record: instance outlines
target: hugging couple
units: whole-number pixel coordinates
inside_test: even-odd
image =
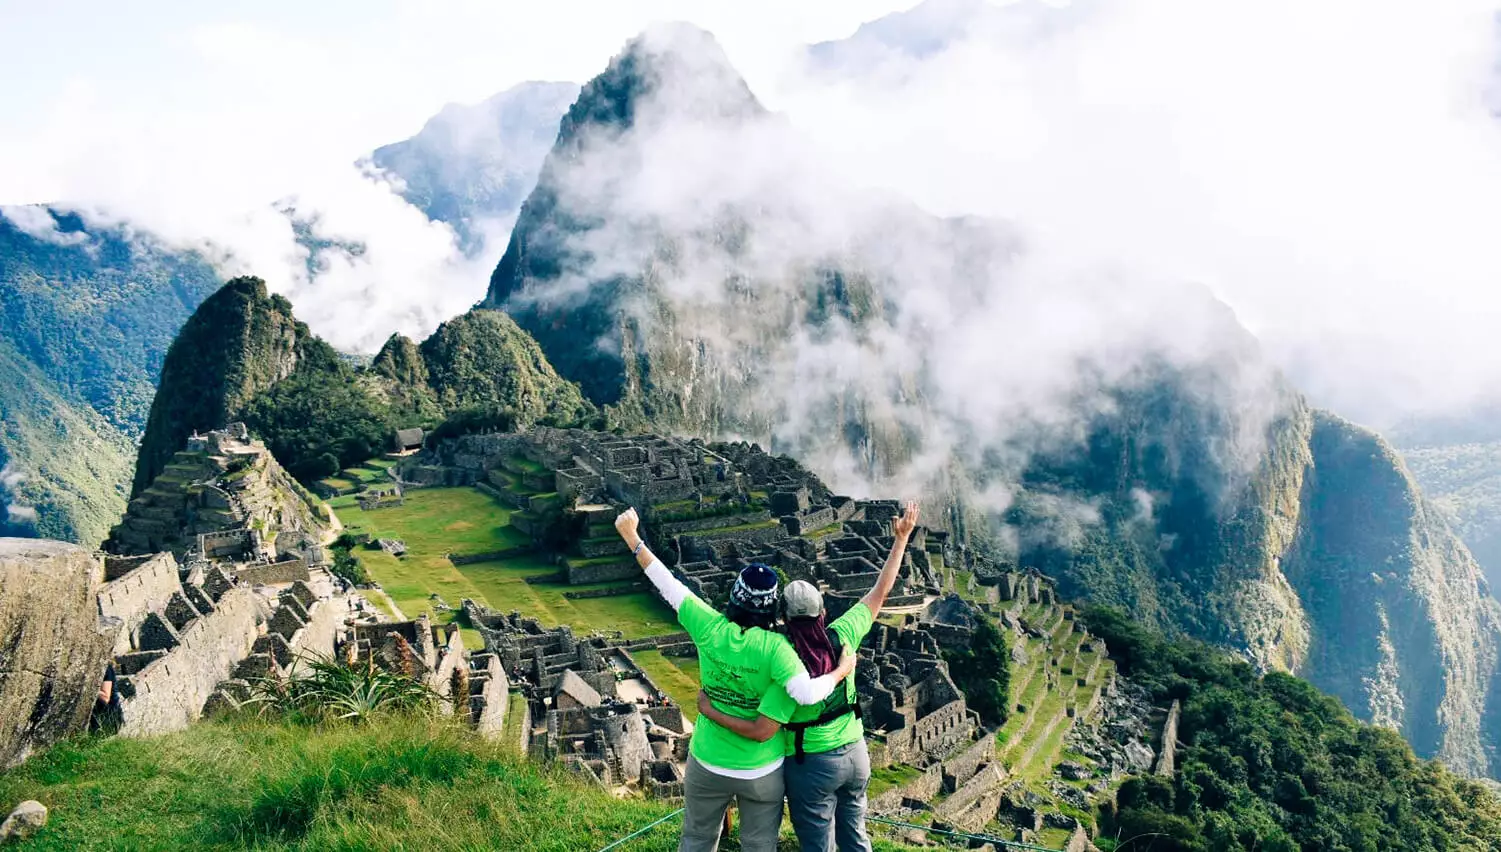
[[[796,580],[780,595],[776,571],[754,562],[739,573],[723,614],[689,591],[652,553],[638,533],[639,515],[631,508],[616,518],[616,528],[698,649],[700,665],[699,719],[692,736],[685,785],[686,810],[679,852],[712,852],[717,849],[725,814],[733,799],[739,805],[741,848],[747,852],[775,851],[785,799],[802,852],[869,852],[871,845],[865,826],[866,794],[870,770],[854,677],[857,650],[894,586],[909,538],[918,522],[918,505],[913,501],[893,523],[894,544],[872,589],[846,613],[829,625],[818,587]]]

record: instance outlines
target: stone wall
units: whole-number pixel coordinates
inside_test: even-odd
[[[943,822],[967,832],[977,831],[995,818],[1003,794],[1002,787],[1007,777],[1005,772],[997,763],[990,763],[935,808],[935,816]]]
[[[105,575],[102,561],[83,548],[62,542],[32,539],[0,538],[0,768],[17,764],[36,751],[85,726],[120,625],[99,617],[97,594]]]
[[[336,640],[344,621],[349,615],[347,596],[338,596],[328,600],[317,599],[307,606],[308,618],[303,629],[295,634],[289,642],[294,655],[321,657],[333,657]]]
[[[198,538],[199,549],[203,557],[210,560],[225,558],[237,559],[246,557],[254,551],[258,544],[252,530],[245,528],[234,529],[200,534]]]
[[[917,778],[905,784],[888,790],[870,802],[870,811],[877,813],[888,813],[903,808],[906,801],[926,803],[931,802],[942,789],[943,771],[941,765],[935,764],[926,770]]]
[[[250,584],[276,584],[296,582],[306,582],[311,578],[305,559],[289,559],[280,562],[239,566],[235,570],[236,577],[242,582]]]
[[[120,733],[129,736],[146,736],[185,728],[199,716],[206,701],[221,681],[229,678],[236,664],[250,654],[258,633],[256,595],[248,589],[234,587],[224,592],[211,612],[189,622],[177,635],[177,644],[168,653],[129,678],[121,678],[117,683],[121,691],[123,724]]]
[[[165,609],[173,595],[181,590],[178,565],[170,551],[132,560],[137,565],[127,573],[101,587],[97,595],[97,606],[100,617],[119,619],[122,625],[113,648],[114,655],[127,653],[132,647],[132,638],[150,612]],[[105,563],[126,561],[109,558]]]
[[[470,659],[469,695],[470,723],[479,734],[486,736],[498,735],[504,727],[509,703],[509,680],[497,654],[476,653]]]
[[[996,738],[991,735],[984,735],[971,746],[955,757],[943,763],[944,789],[952,793],[974,776],[982,766],[993,761],[995,757]]]
[[[1162,733],[1161,746],[1157,763],[1155,769],[1155,773],[1162,776],[1171,777],[1175,774],[1175,756],[1181,707],[1179,701],[1175,699],[1170,707]]]
[[[629,554],[625,554],[620,562],[596,565],[570,566],[566,567],[566,575],[569,584],[576,585],[609,582],[637,578],[641,576],[642,570]]]

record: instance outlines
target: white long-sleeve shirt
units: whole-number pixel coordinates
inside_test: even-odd
[[[804,668],[784,684],[787,694],[800,705],[812,705],[825,701],[839,682],[831,673],[812,678]],[[655,559],[645,570],[646,576],[673,610],[678,611],[685,598],[692,593],[684,584],[673,575],[659,559]]]

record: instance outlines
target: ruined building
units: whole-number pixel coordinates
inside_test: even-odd
[[[224,429],[191,437],[150,486],[129,502],[126,514],[104,545],[104,551],[120,556],[136,556],[168,551],[187,563],[229,563],[233,575],[248,582],[288,582],[308,579],[305,568],[323,564],[322,543],[332,524],[326,507],[282,469],[262,443],[250,439],[243,424],[232,424]]]
[[[495,652],[526,700],[523,745],[536,758],[560,762],[608,787],[632,785],[652,797],[673,798],[682,796],[683,764],[687,755],[687,736],[692,729],[680,709],[636,663],[628,643],[595,637],[580,640],[567,625],[546,630],[535,620],[513,613],[505,616],[465,599],[464,611],[485,639],[486,652]],[[637,647],[649,647],[661,639],[636,642]],[[687,637],[667,637],[669,642],[681,642]]]

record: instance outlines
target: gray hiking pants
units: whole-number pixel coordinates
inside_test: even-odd
[[[718,775],[707,770],[690,754],[687,764],[685,783],[685,814],[679,852],[716,852],[725,813],[732,800],[737,800],[740,817],[740,847],[743,852],[775,852],[783,814],[783,771],[779,769],[757,779],[745,780]]]
[[[802,765],[789,756],[783,768],[790,815],[802,852],[832,852],[837,846],[838,852],[871,852],[872,846],[866,830],[867,788],[871,772],[866,744],[863,740],[825,753],[806,754]]]

